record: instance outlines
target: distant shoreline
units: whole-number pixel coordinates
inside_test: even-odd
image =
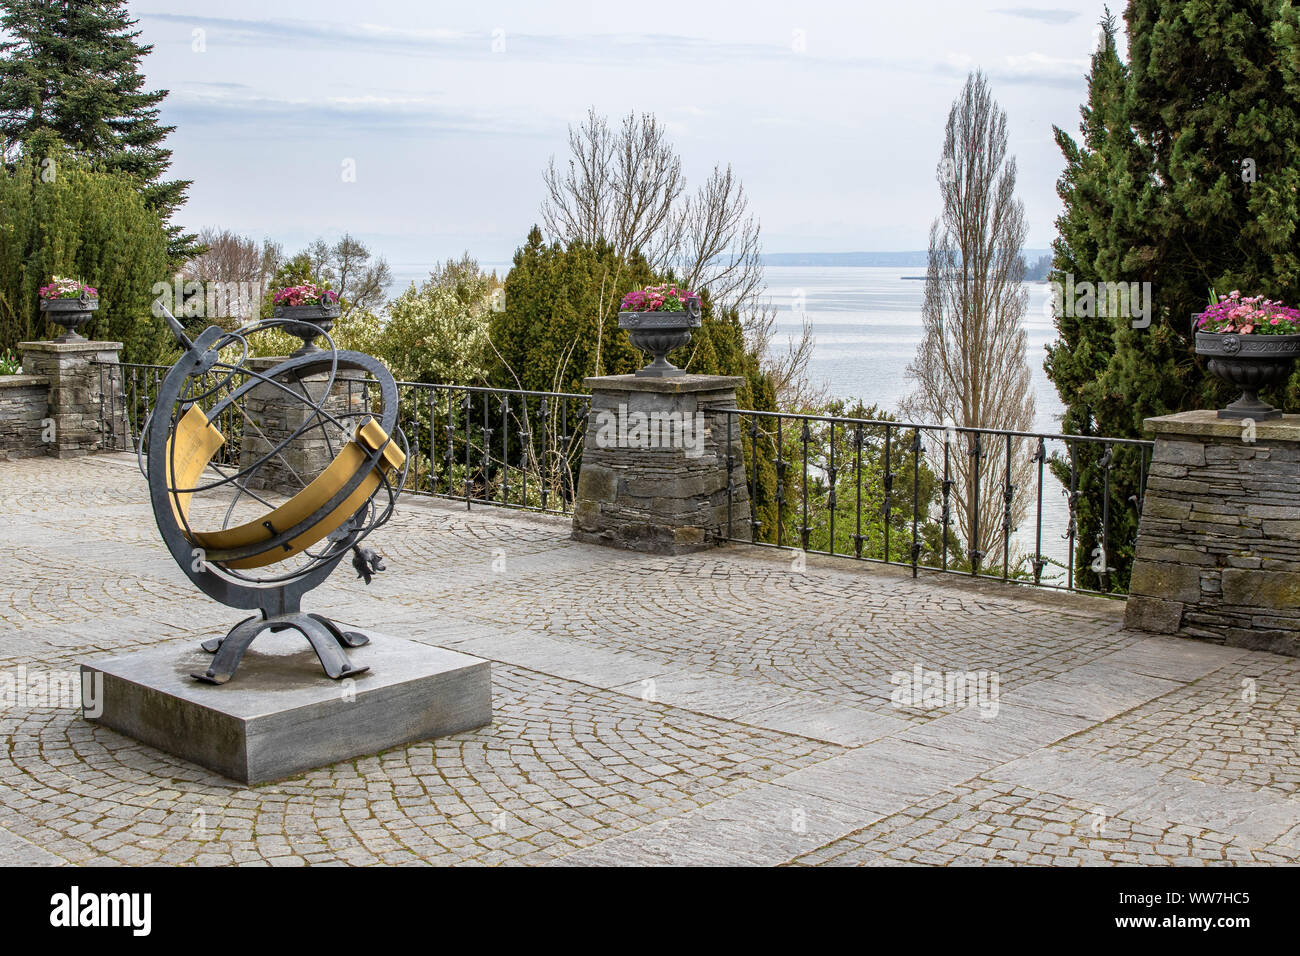
[[[763,265],[771,267],[878,267],[925,268],[928,264],[928,252],[924,250],[906,251],[826,253],[769,253],[762,256]],[[1021,253],[1028,263],[1041,256],[1050,255],[1052,250],[1025,248]]]

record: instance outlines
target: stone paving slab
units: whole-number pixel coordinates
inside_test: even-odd
[[[1139,640],[1102,658],[1101,662],[1128,668],[1135,673],[1163,679],[1187,681],[1194,680],[1223,665],[1251,658],[1249,652],[1199,641],[1165,639],[1144,637]]]
[[[1135,674],[1116,673],[1114,669],[1102,669],[1097,665],[1084,665],[1067,674],[1031,684],[1008,695],[1009,701],[1057,714],[1086,718],[1092,722],[1104,721],[1181,687],[1177,682]]]
[[[1257,846],[1275,842],[1300,826],[1300,800],[1280,798],[1261,792],[1211,784],[1179,774],[1079,755],[1044,751],[1011,762],[993,772],[991,776],[1034,789],[1095,802],[1106,812],[1122,813],[1126,818],[1142,822],[1183,824],[1239,837]],[[1300,846],[1291,838],[1287,844],[1298,851]]]
[[[966,755],[991,761],[994,765],[1035,750],[1090,727],[1096,720],[1009,703],[1000,703],[995,716],[987,716],[981,708],[973,706],[954,714],[942,717],[922,727],[909,729],[899,735],[899,739],[954,750]]]
[[[730,675],[715,675],[694,670],[664,671],[652,679],[654,699],[675,707],[745,723],[754,723],[762,713],[773,707],[793,702],[793,695],[773,683],[735,677]],[[644,685],[639,682],[613,689],[626,693],[638,693]]]
[[[995,761],[917,742],[891,738],[871,743],[779,779],[782,786],[801,793],[841,803],[884,816],[955,784],[975,776],[987,769]]]
[[[814,557],[796,572],[785,553],[739,546],[679,557],[640,555],[573,543],[566,519],[448,501],[408,499],[374,540],[390,567],[367,588],[343,566],[308,601],[341,621],[493,660],[493,725],[316,770],[273,785],[245,787],[78,718],[73,708],[35,699],[0,706],[0,852],[59,863],[563,865],[629,862],[928,865],[1200,865],[1299,863],[1300,660],[1123,631],[1122,602],[1059,594]],[[0,463],[0,681],[70,669],[79,658],[223,634],[240,616],[199,595],[162,551],[133,456]],[[988,720],[958,699],[923,708],[893,705],[894,678],[917,668],[998,675],[997,714]]]
[[[869,823],[870,817],[860,809],[824,799],[810,800],[809,795],[772,784],[759,786],[672,819],[663,821],[559,858],[553,865],[609,866],[614,865],[731,866],[738,865],[769,866],[783,863]]]
[[[526,631],[506,633],[479,625],[476,630],[491,632],[483,636],[473,637],[458,644],[458,649],[486,658],[510,663],[536,671],[646,699],[663,699],[656,696],[646,696],[650,691],[649,681],[663,673],[663,665],[628,653],[588,647]]]
[[[762,710],[747,718],[742,718],[743,722],[770,729],[853,747],[896,734],[909,725],[908,721],[869,710],[825,703],[809,694]]]
[[[1085,801],[1063,798],[981,776],[954,786],[953,791],[935,795],[793,860],[794,865],[889,865],[1200,866],[1297,863],[1297,852],[1277,845],[1247,846],[1239,837],[1181,824],[1134,821]]]

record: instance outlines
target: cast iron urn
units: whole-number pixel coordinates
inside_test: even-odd
[[[1266,387],[1284,382],[1289,376],[1294,362],[1300,355],[1300,334],[1267,334],[1197,331],[1195,335],[1195,354],[1208,358],[1207,367],[1212,374],[1242,391],[1241,397],[1217,413],[1220,418],[1266,420],[1282,417],[1282,411],[1260,400],[1257,392]]]
[[[52,340],[57,343],[84,342],[85,338],[76,331],[91,319],[91,313],[98,308],[99,299],[84,293],[79,298],[61,298],[41,299],[40,304],[41,311],[46,312],[52,321],[65,329],[64,335]]]
[[[686,298],[682,311],[632,311],[619,313],[619,327],[627,331],[632,344],[653,357],[652,363],[636,371],[635,375],[643,377],[668,377],[684,375],[684,371],[668,362],[666,356],[668,352],[686,345],[691,341],[693,329],[701,326],[701,304],[698,296]]]
[[[291,358],[321,351],[313,342],[323,332],[328,333],[341,312],[336,298],[334,301],[308,305],[275,305],[274,318],[288,320],[283,329],[304,342],[303,346],[292,353]]]

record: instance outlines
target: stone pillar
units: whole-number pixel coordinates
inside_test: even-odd
[[[118,365],[121,342],[80,341],[76,342],[24,342],[19,344],[25,373],[49,378],[48,417],[53,419],[53,440],[47,443],[48,452],[56,457],[63,458],[85,455],[100,449],[104,433],[109,427],[110,409],[122,407],[122,382]]]
[[[587,422],[574,512],[573,539],[643,551],[677,554],[716,545],[727,537],[728,519],[735,538],[749,534],[750,506],[738,419],[723,412],[736,407],[735,389],[744,380],[737,377],[694,375],[658,378],[625,375],[589,378],[584,381],[592,393],[591,412]],[[728,454],[732,456],[730,516],[728,505]]]
[[[240,448],[240,469],[247,468],[312,418],[312,402],[323,402],[328,412],[340,417],[349,410],[358,411],[364,409],[367,392],[365,382],[352,374],[339,373],[328,396],[326,392],[327,374],[322,373],[295,379],[291,377],[278,379],[312,400],[297,399],[272,385],[263,382],[253,387],[245,397],[243,409],[246,417]],[[246,484],[252,490],[272,490],[292,495],[317,476],[327,467],[338,450],[345,438],[343,431],[335,426],[317,422],[268,461]],[[249,358],[246,366],[262,373],[285,361],[285,357]]]
[[[43,455],[47,452],[43,442],[43,422],[47,416],[50,379],[43,376],[22,374],[0,376],[0,461]]]
[[[1146,429],[1155,433],[1155,449],[1140,521],[1126,617],[1129,627],[1300,656],[1300,414],[1262,422],[1219,419],[1214,411],[1196,411],[1145,420]]]

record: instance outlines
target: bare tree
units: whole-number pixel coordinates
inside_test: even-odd
[[[903,406],[904,412],[915,419],[953,424],[959,427],[1027,431],[1035,418],[1024,321],[1029,295],[1022,285],[1025,268],[1022,253],[1026,232],[1023,203],[1015,197],[1016,163],[1007,153],[1006,115],[993,100],[983,73],[971,73],[949,112],[938,178],[944,209],[932,226],[922,317],[924,336],[906,373],[916,387]],[[1009,462],[1006,445],[958,431],[960,447],[950,456],[956,484],[955,508],[961,532],[974,562],[1004,546],[1005,487],[1025,487],[1031,466],[1024,441],[1013,441]],[[1024,517],[1024,496],[1012,503],[1010,526]]]
[[[616,133],[593,107],[582,122],[569,128],[569,160],[561,167],[553,156],[544,175],[547,194],[540,211],[548,237],[562,241],[609,242],[621,258],[638,251],[657,273],[671,272],[692,289],[707,289],[716,308],[737,310],[749,349],[777,383],[778,397],[784,407],[804,407],[814,394],[806,373],[812,343],[811,330],[805,319],[800,340],[782,353],[773,350],[776,312],[766,301],[759,220],[750,211],[743,185],[730,167],[715,166],[709,178],[687,197],[679,159],[661,123],[651,114],[628,113]]]
[[[678,198],[684,187],[680,164],[663,127],[652,114],[628,113],[616,134],[610,130],[607,120],[590,108],[585,121],[569,129],[570,157],[566,167],[558,166],[553,156],[543,177],[548,195],[541,208],[543,223],[549,235],[562,241],[609,242],[621,257],[639,250],[656,269],[663,265],[664,239]]]
[[[265,249],[252,238],[241,236],[229,230],[208,227],[200,231],[199,241],[205,250],[184,264],[181,269],[182,277],[188,279],[234,281],[253,281],[263,276],[266,259]]]
[[[812,381],[808,373],[808,366],[816,343],[811,324],[805,315],[801,319],[799,334],[787,336],[784,350],[774,350],[768,344],[760,356],[761,365],[771,377],[780,408],[801,412],[819,412],[830,398],[829,383]],[[762,306],[752,314],[771,329],[764,342],[769,344],[775,337],[776,309],[769,303]]]
[[[210,319],[244,319],[256,313],[263,295],[279,263],[281,254],[278,245],[265,240],[260,244],[253,238],[238,235],[231,230],[209,227],[202,230],[199,236],[199,245],[205,250],[181,266],[180,275],[184,281],[197,281],[205,285],[203,295],[218,308],[206,310]]]
[[[685,186],[680,160],[667,137],[666,131],[653,114],[642,114],[639,118],[633,111],[623,119],[615,145],[614,166],[615,206],[611,239],[620,257],[639,249],[654,269],[661,271],[668,265],[667,258],[672,248],[671,231],[674,209]]]
[[[609,237],[614,201],[613,168],[614,142],[606,120],[592,108],[588,110],[587,119],[576,128],[571,125],[568,132],[570,155],[567,168],[561,169],[552,155],[544,176],[548,195],[541,208],[543,224],[550,237],[566,242],[577,241],[593,243],[603,236]]]
[[[387,288],[392,280],[391,268],[382,257],[373,257],[367,246],[349,234],[345,234],[332,246],[323,239],[316,239],[305,250],[311,262],[313,274],[330,285],[340,298],[342,315],[346,315],[357,309],[373,312],[381,308],[386,299]]]
[[[714,301],[724,306],[737,306],[743,314],[753,307],[765,289],[761,255],[760,223],[750,211],[742,184],[729,165],[724,170],[716,165],[709,178],[685,203],[674,225],[673,265],[680,268],[684,282],[692,288],[707,287]]]

